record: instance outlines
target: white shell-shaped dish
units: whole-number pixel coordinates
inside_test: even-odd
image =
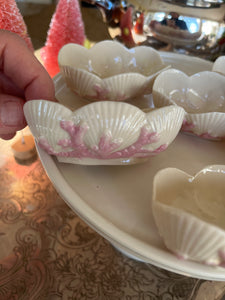
[[[214,266],[225,266],[225,201],[224,197],[225,193],[225,165],[214,165],[205,168],[193,177],[178,169],[174,168],[169,168],[163,169],[156,174],[153,183],[153,193],[152,206],[154,218],[161,236],[167,248],[177,255],[179,258],[191,260]]]
[[[107,165],[128,164],[140,162],[165,150],[178,134],[184,118],[184,110],[177,106],[171,106],[159,109],[146,113],[134,106],[130,104],[122,102],[101,101],[88,104],[73,112],[69,109],[58,103],[42,100],[28,101],[24,106],[24,110],[27,122],[33,135],[36,139],[38,144],[50,154],[56,155],[59,161],[78,164],[95,165]]]
[[[225,56],[221,56],[217,58],[213,64],[212,71],[217,72],[223,75],[225,75]]]
[[[92,48],[88,49],[78,44],[66,44],[60,51],[58,57],[58,62],[62,73],[69,87],[77,94],[92,101],[99,100],[105,100],[122,101],[136,96],[151,93],[153,83],[155,78],[163,69],[168,68],[163,62],[158,52],[154,49],[150,47],[144,46],[137,47],[132,49],[128,49],[119,42],[106,40],[95,44]]]
[[[175,104],[184,108],[186,112],[185,119],[182,128],[183,131],[192,133],[203,138],[212,139],[220,139],[225,137],[225,78],[223,75],[210,71],[205,71],[197,73],[191,76],[187,76],[184,72],[174,69],[163,71],[156,79],[153,86],[153,99],[155,107],[160,107],[168,105]]]

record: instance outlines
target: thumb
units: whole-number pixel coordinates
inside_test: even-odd
[[[24,99],[9,95],[1,94],[0,97],[0,137],[4,139],[9,139],[13,137],[17,131],[22,129],[26,126],[26,122],[23,111]]]

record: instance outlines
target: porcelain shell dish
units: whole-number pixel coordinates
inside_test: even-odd
[[[225,165],[214,165],[205,168],[194,176],[192,176],[176,168],[167,168],[160,171],[155,175],[153,186],[153,193],[152,206],[154,218],[160,234],[166,246],[181,259],[186,259],[214,266],[221,266],[225,267],[225,221],[224,217],[225,211],[225,199],[224,201],[225,187],[224,183],[225,177]]]
[[[101,101],[88,104],[78,109],[73,112],[69,109],[58,103],[42,100],[28,101],[24,106],[24,111],[26,119],[32,133],[36,139],[38,145],[52,155],[56,155],[60,162],[64,162],[89,165],[107,165],[130,164],[140,162],[165,150],[178,134],[184,118],[184,110],[177,106],[173,106],[157,109],[146,113],[133,105],[123,102]]]
[[[212,71],[217,72],[223,75],[225,75],[225,56],[219,56],[215,61],[213,64]]]
[[[175,69],[171,69],[165,71],[158,75],[153,86],[153,99],[155,107],[161,107],[173,104],[183,107],[186,113],[184,122],[182,126],[182,130],[196,135],[203,138],[210,139],[221,139],[225,137],[225,78],[223,75],[210,71],[203,71],[188,77],[184,72]]]
[[[163,62],[158,52],[153,48],[145,46],[141,46],[129,49],[124,46],[119,42],[106,40],[95,44],[92,48],[88,49],[78,44],[68,44],[61,48],[58,56],[58,60],[60,71],[64,77],[67,84],[76,94],[91,101],[102,100],[122,101],[139,95],[148,94],[152,92],[152,86],[155,78],[163,69],[168,68]]]

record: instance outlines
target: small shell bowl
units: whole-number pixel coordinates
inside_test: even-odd
[[[122,101],[140,95],[152,93],[152,86],[155,78],[161,71],[167,67],[163,62],[158,52],[154,49],[146,46],[142,46],[131,49],[127,48],[120,43],[115,41],[107,41],[107,40],[95,44],[92,48],[88,49],[78,44],[66,44],[60,51],[58,57],[58,62],[60,67],[60,71],[64,77],[67,84],[75,93],[84,98],[89,99],[89,101],[104,100]]]
[[[154,218],[160,235],[168,249],[174,253],[181,259],[185,259],[199,262],[208,265],[225,267],[225,201],[224,197],[225,193],[225,165],[213,165],[202,170],[194,177],[176,168],[169,168],[159,171],[155,176],[153,184],[153,195],[152,206]]]
[[[217,72],[223,75],[225,75],[225,56],[219,56],[215,61],[213,64],[212,71]]]
[[[225,76],[211,71],[205,71],[197,73],[191,76],[188,76],[181,71],[174,69],[170,69],[159,74],[154,83],[153,88],[153,99],[155,107],[161,107],[167,105],[175,104],[184,108],[186,112],[185,119],[182,128],[183,131],[191,133],[203,138],[210,139],[221,139],[225,138]]]
[[[25,117],[32,133],[36,139],[38,145],[52,155],[56,155],[60,162],[64,162],[88,165],[122,165],[138,163],[165,150],[168,146],[176,137],[181,127],[184,116],[184,109],[177,106],[171,106],[154,110],[150,112],[146,113],[133,105],[123,102],[103,101],[93,102],[78,109],[73,112],[69,109],[58,103],[42,100],[35,100],[25,103],[24,108]]]

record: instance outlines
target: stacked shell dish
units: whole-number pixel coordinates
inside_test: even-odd
[[[158,52],[152,48],[144,46],[128,49],[118,42],[112,41],[103,41],[96,44],[88,50],[84,47],[76,44],[67,44],[59,52],[58,60],[61,72],[70,88],[77,94],[91,101],[104,100],[123,101],[133,97],[151,93],[154,80],[159,73],[168,68],[163,62]]]
[[[58,58],[61,74],[67,85],[74,94],[75,100],[78,94],[84,100],[84,105],[73,112],[61,104],[49,102],[44,100],[26,102],[24,109],[28,124],[39,145],[52,155],[56,155],[60,162],[90,165],[111,165],[132,164],[144,161],[150,157],[164,151],[175,138],[180,130],[184,116],[184,109],[177,106],[165,107],[145,112],[134,105],[123,102],[136,97],[151,93],[154,81],[158,74],[169,68],[163,62],[158,52],[150,47],[142,46],[130,49],[115,41],[105,41],[95,44],[91,49],[75,44],[67,44],[60,51]]]

